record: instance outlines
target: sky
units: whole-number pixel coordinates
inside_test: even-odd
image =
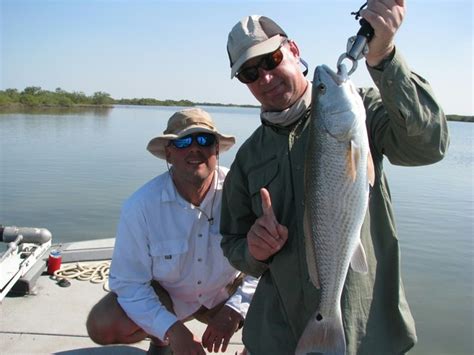
[[[89,96],[98,91],[109,93],[114,98],[150,98],[233,104],[258,104],[246,87],[235,79],[230,80],[230,69],[226,49],[227,36],[231,28],[244,16],[255,14],[265,15],[275,20],[299,46],[302,57],[310,64],[310,80],[315,67],[323,63],[335,69],[338,57],[346,50],[346,40],[357,32],[359,25],[350,14],[361,6],[364,1],[334,0],[291,0],[286,1],[254,0],[218,0],[212,1],[184,0],[0,0],[0,90],[15,88],[20,91],[29,86],[38,86],[45,90],[61,90],[82,92]],[[473,115],[473,0],[406,0],[407,11],[404,22],[396,35],[395,43],[411,69],[429,81],[437,98],[447,114]],[[362,60],[352,78],[357,87],[374,86]]]

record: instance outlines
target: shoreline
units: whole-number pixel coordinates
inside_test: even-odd
[[[13,104],[0,105],[0,114],[43,113],[50,113],[54,114],[69,113],[94,110],[95,111],[101,111],[105,112],[112,109],[117,106],[148,106],[167,107],[171,106],[186,107],[204,106],[223,107],[250,108],[260,108],[256,105],[219,104],[221,103],[192,103],[184,105],[167,105],[147,104],[125,103],[101,104],[75,104],[71,106],[51,105],[34,105],[32,106],[19,103],[11,103]],[[453,114],[446,114],[447,120],[449,121],[474,123],[474,116]]]

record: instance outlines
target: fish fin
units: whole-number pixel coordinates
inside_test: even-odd
[[[347,170],[348,174],[352,181],[356,181],[357,171],[357,167],[360,161],[360,150],[357,144],[352,140],[351,139],[346,159]]]
[[[359,240],[357,245],[352,256],[351,263],[351,267],[354,271],[359,273],[366,274],[368,271],[368,265],[364,248],[360,240]]]
[[[375,177],[375,169],[372,156],[370,150],[368,151],[367,164],[367,174],[370,186],[374,187]]]
[[[309,214],[305,208],[304,215],[304,224],[303,229],[304,227],[305,242],[306,258],[309,276],[314,286],[318,289],[320,289],[319,277],[317,265],[316,260],[315,248],[312,236],[311,220],[307,214]]]
[[[338,355],[344,355],[346,351],[346,344],[343,326],[340,305],[332,318],[322,316],[318,309],[310,319],[298,342],[295,354],[298,355],[304,355],[308,353],[320,353]]]

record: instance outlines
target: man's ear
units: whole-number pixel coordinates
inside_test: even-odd
[[[300,52],[298,47],[296,43],[292,40],[288,40],[288,44],[290,52],[297,58],[301,57],[300,56]]]

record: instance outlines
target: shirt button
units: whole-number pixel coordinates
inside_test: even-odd
[[[197,260],[198,262],[202,262],[202,258],[198,258]]]
[[[200,239],[203,235],[202,234],[198,234],[198,236]]]

